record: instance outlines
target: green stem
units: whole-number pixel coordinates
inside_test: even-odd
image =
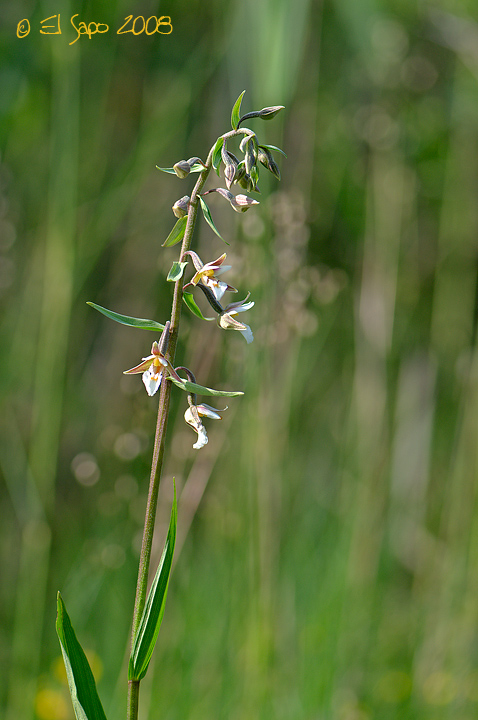
[[[161,473],[163,461],[172,383],[163,380],[160,387],[159,403],[149,488],[139,565],[131,638],[131,648],[133,646],[147,598],[147,587]],[[190,198],[187,222],[180,255],[183,256],[190,248],[199,206],[199,195],[205,184],[212,168],[213,145],[208,155],[205,168],[200,174]],[[175,283],[172,306],[169,342],[166,357],[173,366],[178,338],[183,291],[181,278]],[[128,685],[127,720],[137,720],[139,705],[139,681],[131,680]],[[225,133],[222,137],[226,138],[249,132],[242,128]]]

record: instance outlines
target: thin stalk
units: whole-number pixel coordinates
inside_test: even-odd
[[[158,495],[163,461],[172,383],[163,380],[160,387],[159,403],[149,488],[139,565],[136,593],[134,607],[131,640],[131,648],[133,646],[147,598],[147,589],[153,537],[156,516]],[[199,206],[199,195],[206,182],[212,167],[213,146],[209,152],[204,170],[201,172],[190,197],[186,227],[181,248],[181,257],[190,249]],[[180,278],[174,286],[168,346],[165,356],[173,366],[178,338],[183,292],[182,288],[183,282]],[[130,680],[128,684],[127,720],[137,720],[139,705],[139,680]],[[249,134],[249,130],[241,128],[224,134],[224,139],[240,134]]]

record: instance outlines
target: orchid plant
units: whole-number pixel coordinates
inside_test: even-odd
[[[268,107],[241,115],[242,92],[233,107],[231,117],[232,129],[218,137],[204,161],[197,157],[179,161],[170,168],[157,168],[183,179],[194,173],[200,174],[189,196],[185,195],[175,202],[172,209],[177,220],[162,247],[170,247],[182,242],[179,257],[172,265],[166,280],[175,284],[170,319],[164,323],[122,315],[93,303],[87,303],[112,320],[133,327],[162,333],[159,340],[152,343],[151,353],[124,374],[140,374],[148,395],[152,396],[159,392],[159,406],[133,616],[128,677],[127,719],[138,720],[140,683],[147,671],[163,617],[176,536],[177,506],[175,489],[168,534],[161,559],[148,594],[147,589],[159,486],[164,453],[172,386],[176,386],[186,393],[188,405],[184,413],[185,422],[198,434],[193,448],[199,450],[207,444],[208,438],[203,418],[219,420],[226,408],[218,409],[197,400],[197,396],[232,397],[242,395],[240,391],[219,391],[198,384],[192,371],[186,366],[174,366],[182,303],[200,320],[207,320],[194,300],[194,291],[200,289],[216,316],[218,328],[239,331],[249,344],[254,340],[251,328],[236,317],[254,306],[248,293],[244,300],[222,305],[224,294],[237,292],[236,288],[218,278],[232,267],[225,264],[226,253],[205,264],[191,246],[199,208],[212,231],[222,239],[204,197],[214,192],[228,201],[235,212],[245,212],[259,201],[241,193],[235,195],[230,189],[237,184],[247,192],[258,192],[259,164],[280,180],[280,172],[272,153],[283,151],[272,145],[259,144],[256,133],[242,124],[247,120],[273,118],[284,106]],[[106,719],[86,657],[76,637],[62,599],[58,593],[57,628],[75,714],[78,720],[102,720]],[[213,169],[219,177],[222,164],[226,188],[203,189]],[[239,150],[244,157],[240,160],[228,147],[229,141],[241,136]],[[183,279],[190,263],[195,271],[187,283]]]

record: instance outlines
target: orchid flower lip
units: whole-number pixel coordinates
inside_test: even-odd
[[[178,375],[168,360],[164,356],[159,348],[158,342],[154,341],[152,347],[150,356],[143,358],[141,363],[134,367],[124,372],[124,374],[138,374],[142,373],[142,379],[149,396],[153,396],[159,388],[164,374],[171,375],[176,379],[180,379]]]

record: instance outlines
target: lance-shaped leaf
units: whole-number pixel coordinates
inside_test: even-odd
[[[181,278],[184,272],[184,270],[188,263],[187,261],[185,262],[174,261],[170,270],[167,277],[167,282],[175,282]]]
[[[276,146],[271,144],[263,144],[262,147],[264,147],[270,150],[273,150],[279,152],[285,157],[287,157],[286,153],[283,150]]]
[[[176,244],[181,241],[184,235],[186,227],[187,219],[187,214],[177,220],[170,233],[165,241],[162,245],[162,247],[170,247]]]
[[[212,165],[216,171],[217,175],[220,176],[219,169],[221,161],[222,146],[225,141],[222,136],[217,139],[212,154]]]
[[[183,300],[186,305],[190,311],[200,319],[210,321],[214,320],[214,318],[209,318],[204,316],[195,301],[192,293],[184,292],[183,295]]]
[[[205,169],[203,165],[199,163],[194,163],[190,169],[190,173],[200,172]],[[177,175],[177,173],[173,167],[169,168],[163,168],[156,165],[156,168],[160,170],[169,174]]]
[[[128,680],[140,680],[145,676],[155,645],[163,617],[173,556],[176,537],[177,514],[176,488],[174,484],[174,495],[168,534],[160,561],[152,584],[147,599],[134,641],[129,662]]]
[[[98,695],[94,678],[85,654],[72,627],[71,622],[59,592],[57,598],[57,616],[56,627],[65,666],[72,703],[77,720],[107,720]]]
[[[165,326],[153,320],[137,318],[120,314],[107,309],[92,302],[87,302],[87,304],[100,312],[107,317],[121,324],[127,325],[136,328],[150,330],[155,332],[164,330]]]
[[[215,225],[210,212],[208,206],[201,196],[199,197],[203,214],[206,221],[218,237],[222,240],[228,245],[229,245],[220,234]]]
[[[242,101],[243,96],[246,92],[244,90],[239,96],[234,105],[232,109],[231,118],[231,125],[233,130],[236,130],[238,126],[240,118],[240,109]]]
[[[168,376],[168,379],[172,381],[176,386],[189,393],[195,393],[199,395],[225,397],[233,397],[242,395],[245,393],[238,391],[222,391],[213,389],[185,380],[180,379],[179,381],[173,376]]]

